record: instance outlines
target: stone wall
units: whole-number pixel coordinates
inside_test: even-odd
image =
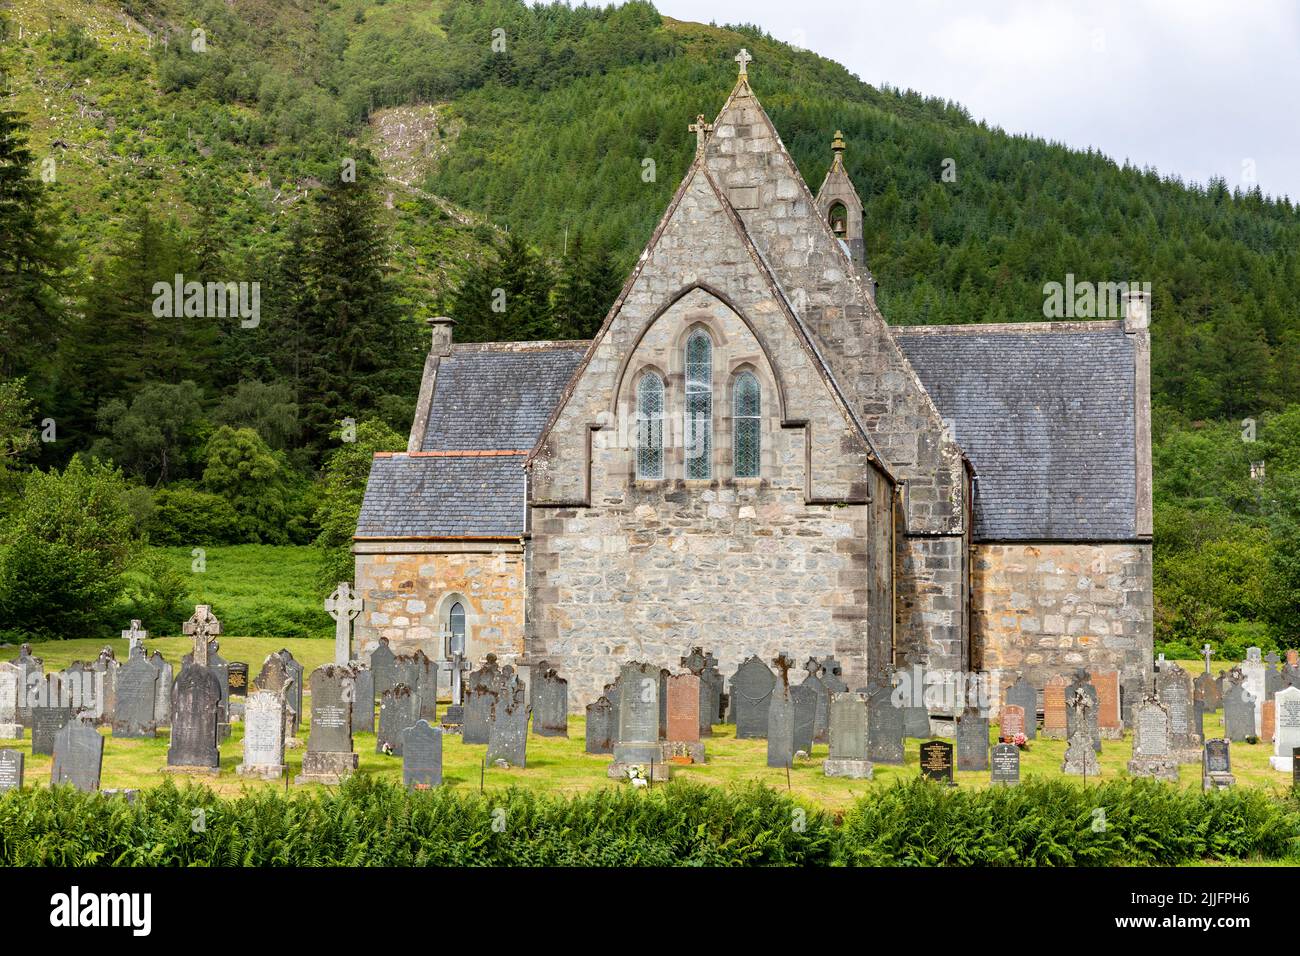
[[[1152,546],[1145,543],[1120,544],[1019,543],[976,545],[972,631],[984,665],[1006,687],[1020,671],[1040,690],[1051,676],[1070,673],[1077,667],[1119,670],[1122,679],[1149,675],[1153,646]]]
[[[446,629],[450,603],[459,599],[466,609],[467,657],[477,663],[487,652],[515,660],[522,655],[524,628],[524,554],[520,544],[460,543],[366,542],[355,544],[356,588],[364,600],[364,608],[354,624],[354,651],[366,656],[382,636],[388,638],[395,653],[412,653],[418,646],[432,659],[443,659],[445,649],[439,634]]]

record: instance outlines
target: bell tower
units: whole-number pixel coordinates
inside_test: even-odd
[[[833,156],[832,164],[817,194],[816,203],[819,211],[836,237],[844,247],[855,264],[865,270],[865,250],[863,238],[863,206],[843,163],[843,154],[846,148],[842,132],[837,130],[831,145]]]

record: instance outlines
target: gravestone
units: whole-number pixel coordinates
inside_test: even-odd
[[[153,738],[157,727],[156,714],[158,671],[144,656],[141,650],[132,654],[127,663],[121,666],[115,678],[116,690],[116,702],[112,722],[112,733],[114,737],[129,738]]]
[[[1093,740],[1085,724],[1080,725],[1079,729],[1070,737],[1062,766],[1062,773],[1070,775],[1100,776],[1100,769]]]
[[[223,687],[217,677],[204,663],[192,661],[183,666],[173,685],[172,713],[170,745],[167,758],[168,769],[175,772],[215,772],[219,767],[218,736],[218,719]]]
[[[1000,743],[992,746],[990,761],[990,780],[991,784],[1017,785],[1020,780],[1020,750],[1018,746],[1008,743]]]
[[[128,641],[128,655],[135,653],[137,648],[143,649],[143,643],[148,637],[148,633],[142,626],[142,621],[138,619],[131,620],[129,628],[121,632],[121,638]]]
[[[9,749],[0,749],[0,794],[13,789],[19,789],[23,788],[24,770],[24,753]]]
[[[831,695],[828,719],[829,756],[822,766],[827,777],[844,777],[854,779],[872,779],[873,767],[868,757],[868,707],[866,697],[853,693],[837,693]]]
[[[790,693],[790,687],[784,686],[779,679],[769,698],[768,734],[767,739],[767,766],[781,768],[790,767],[793,762],[795,722],[795,705]]]
[[[466,744],[487,744],[494,706],[505,679],[494,654],[488,654],[483,665],[477,670],[470,672],[466,680],[466,696],[462,740]]]
[[[980,771],[988,769],[989,738],[989,717],[982,715],[978,708],[966,707],[957,722],[957,766],[960,771]]]
[[[111,724],[116,702],[116,688],[115,684],[116,674],[120,666],[111,647],[105,647],[92,665],[99,677],[97,696],[102,703],[101,707],[92,715],[96,723],[102,725]]]
[[[1069,681],[1062,675],[1055,675],[1047,681],[1044,690],[1044,708],[1043,735],[1050,739],[1065,739],[1067,735],[1067,723],[1065,691]]]
[[[324,609],[335,621],[335,645],[334,664],[346,667],[352,658],[351,649],[351,623],[364,608],[362,597],[354,593],[349,582],[339,582],[335,590],[324,600]]]
[[[438,670],[422,650],[418,649],[407,658],[406,671],[414,682],[408,683],[417,699],[419,718],[427,721],[431,726],[437,724],[437,678]],[[400,680],[402,669],[399,665],[398,670]]]
[[[1006,704],[1001,709],[999,720],[999,742],[1015,743],[1016,738],[1022,736],[1027,740],[1025,710],[1018,705]]]
[[[1281,660],[1274,650],[1265,657],[1265,702],[1272,700],[1277,692],[1283,688],[1284,684],[1281,672],[1276,668]]]
[[[1265,669],[1261,649],[1257,647],[1247,648],[1247,658],[1240,666],[1246,689],[1254,701],[1255,715],[1252,735],[1259,736],[1261,726],[1262,707],[1266,692]]]
[[[43,674],[43,660],[32,655],[30,645],[25,643],[20,646],[19,655],[11,662],[19,669],[18,694],[18,710],[19,722],[29,727],[31,726],[31,711],[30,693]]]
[[[369,660],[370,668],[373,674],[374,686],[376,697],[380,697],[396,683],[395,656],[386,637],[381,637],[377,645],[371,652]],[[495,663],[495,655],[489,655],[490,659]]]
[[[159,651],[155,651],[150,658],[150,662],[158,673],[158,679],[156,689],[155,715],[157,726],[161,727],[171,725],[171,708],[172,686],[174,673],[172,665],[164,659]]]
[[[680,663],[693,675],[698,679],[699,700],[698,705],[698,739],[712,736],[712,723],[716,718],[717,708],[714,688],[711,683],[712,675],[710,667],[711,655],[706,655],[701,647],[693,647],[689,653],[680,658]],[[670,701],[669,708],[671,713],[672,705]]]
[[[1170,725],[1171,745],[1174,757],[1181,763],[1200,763],[1202,739],[1195,732],[1192,694],[1192,682],[1189,674],[1175,663],[1168,663],[1156,676],[1156,697],[1167,710]]]
[[[904,763],[903,724],[903,710],[894,704],[891,688],[887,685],[868,689],[868,756],[873,763],[900,765]]]
[[[227,679],[228,697],[246,697],[249,692],[249,664],[245,662],[230,662],[227,666]]]
[[[663,760],[681,763],[704,763],[704,745],[699,739],[701,719],[699,711],[702,701],[707,704],[708,700],[701,692],[701,682],[698,676],[689,673],[670,676],[667,683],[667,723]]]
[[[1194,697],[1202,701],[1205,712],[1216,712],[1222,707],[1222,702],[1218,684],[1210,673],[1206,672],[1198,676],[1194,683]]]
[[[296,733],[296,716],[293,712],[293,701],[295,696],[292,692],[293,678],[287,662],[279,653],[272,653],[266,657],[257,677],[253,683],[254,689],[270,691],[279,694],[285,703],[286,726],[285,731],[285,747],[296,746],[292,741]]]
[[[418,700],[405,684],[399,683],[394,685],[382,694],[379,710],[378,729],[376,735],[376,753],[401,756],[402,732],[419,720],[418,707]]]
[[[1244,742],[1249,737],[1255,736],[1255,703],[1238,674],[1230,674],[1226,681],[1223,694],[1224,726],[1225,735],[1231,742]]]
[[[243,762],[236,767],[238,775],[256,777],[267,780],[276,780],[285,773],[284,757],[285,753],[286,702],[280,693],[268,690],[258,690],[247,696],[245,703],[244,735],[243,739],[244,755]]]
[[[0,739],[18,740],[23,738],[23,727],[19,712],[21,672],[16,665],[6,662],[0,664]]]
[[[1101,738],[1097,712],[1099,701],[1099,696],[1086,671],[1081,669],[1076,671],[1074,679],[1065,689],[1067,734],[1070,739],[1081,726],[1089,732],[1096,752],[1101,752]]]
[[[1203,790],[1209,790],[1228,787],[1235,784],[1235,778],[1232,774],[1231,764],[1230,741],[1225,738],[1207,739],[1204,744],[1203,769]]]
[[[37,755],[53,755],[57,734],[73,720],[74,712],[70,707],[58,706],[41,706],[33,707],[29,709],[32,735],[32,754]]]
[[[1294,771],[1294,749],[1300,746],[1300,688],[1289,687],[1278,692],[1275,697],[1277,727],[1274,748],[1274,755],[1269,761],[1274,770],[1285,772]]]
[[[358,663],[351,664],[355,677],[355,699],[352,706],[352,728],[354,733],[373,733],[375,729],[375,709],[374,676],[368,665]]]
[[[659,668],[649,664],[630,662],[621,668],[619,676],[619,696],[618,729],[613,751],[613,759],[607,771],[608,776],[616,779],[625,777],[630,767],[652,768],[655,778],[668,779],[667,768],[662,769],[661,749],[659,743]]]
[[[771,695],[777,680],[771,671],[757,656],[751,656],[741,664],[731,681],[731,698],[735,721],[737,739],[755,739],[767,737],[767,725]]]
[[[1146,679],[1141,673],[1127,675],[1121,680],[1120,689],[1121,714],[1125,730],[1131,730],[1133,725],[1133,707],[1150,693],[1150,685]]]
[[[1128,771],[1131,776],[1161,779],[1176,783],[1179,779],[1178,760],[1174,751],[1170,715],[1167,707],[1155,697],[1149,697],[1134,707],[1134,731],[1132,745],[1132,756],[1128,764]]]
[[[814,743],[818,696],[826,696],[824,691],[805,684],[790,686],[790,692],[794,707],[794,748],[796,753],[801,752],[811,756]]]
[[[555,737],[568,737],[568,681],[560,677],[554,669],[549,669],[539,676],[535,676],[532,692],[533,696],[533,732],[540,736]]]
[[[706,653],[706,665],[701,677],[709,684],[712,701],[712,705],[708,712],[710,724],[725,722],[725,712],[728,701],[728,696],[725,691],[725,679],[717,665],[719,660],[711,653]]]
[[[1121,714],[1120,693],[1120,674],[1116,671],[1106,671],[1094,670],[1089,675],[1098,696],[1097,719],[1099,732],[1102,738],[1117,740],[1122,738],[1124,725]]]
[[[668,679],[671,675],[671,672],[665,668],[661,668],[659,674],[660,691],[659,698],[660,709],[659,722],[659,734],[660,740],[665,740],[667,732],[667,685]]]
[[[501,692],[494,709],[485,760],[488,765],[504,764],[510,767],[525,768],[529,715],[526,684],[516,675],[512,675]]]
[[[589,754],[612,754],[614,738],[616,733],[613,708],[608,698],[603,695],[586,707],[585,738],[585,752]]]
[[[77,719],[71,721],[58,732],[54,741],[51,785],[69,784],[84,792],[95,792],[99,790],[103,759],[104,739],[88,719]]]
[[[292,712],[292,737],[298,737],[303,713],[303,696],[305,683],[303,666],[295,659],[290,651],[282,648],[277,654],[284,662],[288,677],[293,681],[293,686],[286,692],[286,700]],[[285,744],[291,747],[295,746],[295,741],[289,740]]]
[[[439,727],[434,727],[422,719],[403,731],[402,751],[403,759],[403,783],[406,788],[416,790],[433,788],[442,785],[442,746],[443,730]]]
[[[926,779],[949,785],[954,784],[953,745],[945,740],[929,740],[920,745],[920,768],[922,776]]]
[[[826,743],[828,738],[829,700],[830,696],[825,684],[820,678],[821,664],[815,657],[811,657],[804,663],[805,677],[800,686],[808,689],[813,695],[814,710],[812,734],[814,743]]]
[[[1205,736],[1204,725],[1204,709],[1202,701],[1194,698],[1192,711],[1193,715],[1193,721],[1192,728],[1196,739],[1203,741]]]
[[[1276,700],[1265,700],[1262,711],[1260,741],[1267,743],[1273,743],[1276,735]]]
[[[312,701],[310,731],[306,749],[303,755],[302,771],[294,783],[319,783],[335,785],[357,769],[359,757],[353,750],[353,707],[357,694],[356,672],[351,666],[329,664],[317,668],[311,673],[310,684]]]
[[[1033,741],[1037,735],[1037,719],[1038,697],[1037,692],[1029,681],[1022,675],[1018,676],[1017,680],[1007,688],[1004,698],[1005,705],[1020,707],[1023,715],[1024,732],[1028,741]]]

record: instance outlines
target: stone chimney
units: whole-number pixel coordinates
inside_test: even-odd
[[[1144,291],[1129,291],[1121,295],[1124,313],[1124,326],[1126,333],[1134,333],[1149,330],[1151,298],[1150,292]]]
[[[425,320],[432,330],[430,355],[437,356],[445,356],[450,355],[453,335],[454,320],[445,316],[435,316]]]
[[[1152,468],[1150,331],[1151,295],[1148,290],[1126,292],[1122,295],[1124,332],[1131,339],[1134,351],[1134,408],[1136,475],[1135,525],[1138,538],[1150,538],[1153,534],[1153,481]]]

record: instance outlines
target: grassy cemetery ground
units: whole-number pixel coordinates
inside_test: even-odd
[[[716,725],[715,735],[706,741],[707,765],[673,767],[674,777],[717,786],[755,781],[831,810],[843,810],[864,794],[919,775],[919,739],[906,740],[906,763],[902,766],[876,765],[872,782],[825,777],[821,769],[828,748],[818,744],[810,758],[798,760],[789,771],[766,767],[766,740],[736,740],[733,726]],[[545,793],[572,795],[619,785],[604,775],[610,756],[584,754],[584,719],[571,715],[568,738],[529,737],[526,769],[481,768],[485,746],[463,744],[456,734],[444,737],[444,783],[454,791],[501,790],[516,786]],[[104,788],[145,788],[162,781],[168,744],[166,729],[153,740],[112,738],[107,729],[102,784]],[[226,660],[247,662],[253,678],[267,655],[287,646],[308,672],[332,658],[332,640],[221,637],[221,654]],[[1232,744],[1232,763],[1238,784],[1283,793],[1289,778],[1268,768],[1271,744]],[[47,671],[63,668],[75,660],[91,661],[106,643],[114,647],[119,660],[127,659],[126,641],[83,640],[34,643],[33,653],[44,659]],[[221,745],[221,775],[199,779],[218,793],[233,795],[244,789],[282,786],[239,777],[234,769],[242,760],[242,724],[234,723],[231,738]],[[1060,775],[1066,742],[1039,738],[1022,755],[1022,777],[1060,778],[1082,786],[1098,783]],[[401,758],[376,754],[374,734],[354,735],[362,773],[401,783]],[[1103,782],[1122,777],[1131,754],[1131,739],[1104,742],[1100,762]],[[30,733],[25,741],[2,743],[25,752],[27,785],[47,785],[52,758],[30,753]],[[158,650],[176,665],[191,646],[187,638],[171,637],[146,641],[148,651]],[[956,772],[957,785],[968,788],[988,787],[988,772]],[[1200,765],[1184,765],[1180,771],[1182,786],[1195,789],[1200,787]],[[1222,713],[1206,715],[1205,730],[1210,737],[1222,734]],[[292,749],[285,754],[291,776],[300,772],[303,749]],[[312,701],[307,693],[301,738],[306,741]],[[1182,665],[1195,674],[1193,661]]]

